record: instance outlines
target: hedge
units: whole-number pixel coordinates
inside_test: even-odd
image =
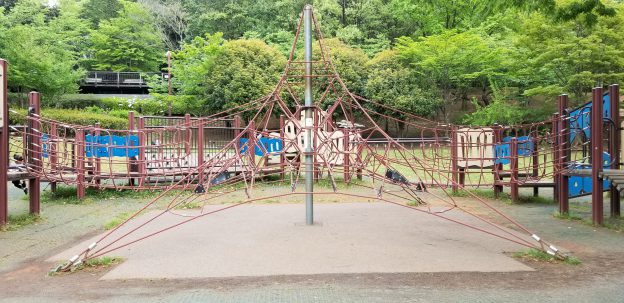
[[[102,128],[111,129],[123,130],[128,128],[128,118],[122,118],[108,114],[95,113],[83,110],[67,109],[60,109],[44,108],[42,111],[42,117],[70,124],[81,125],[87,126],[88,125],[94,125],[99,122]],[[27,112],[25,109],[16,110],[19,114],[9,113],[9,123],[13,125],[25,125],[25,116]]]

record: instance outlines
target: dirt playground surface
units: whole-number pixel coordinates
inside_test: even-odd
[[[384,272],[313,274],[296,274],[243,277],[147,278],[129,278],[103,279],[104,276],[124,266],[124,262],[117,265],[52,276],[46,275],[53,265],[48,260],[101,233],[106,222],[121,213],[137,209],[147,201],[116,199],[80,205],[44,204],[43,220],[17,230],[0,233],[0,294],[0,302],[296,302],[525,302],[529,301],[552,302],[624,302],[624,239],[620,232],[604,228],[596,228],[582,222],[552,218],[555,205],[540,203],[509,205],[499,201],[491,201],[494,205],[546,239],[567,250],[583,261],[581,265],[574,265],[525,259],[512,261],[522,263],[533,271],[485,272],[472,271],[462,272]],[[470,198],[457,198],[458,203],[481,213],[488,213]],[[406,259],[426,260],[431,257],[432,252],[416,251]],[[16,195],[10,211],[16,212],[23,211],[23,202]],[[332,201],[318,203],[341,204],[344,200],[332,197]],[[264,207],[283,207],[279,202]],[[253,247],[248,247],[248,253],[253,255]],[[451,254],[443,258],[453,258]]]

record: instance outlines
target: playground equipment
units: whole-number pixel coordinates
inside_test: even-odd
[[[559,97],[558,130],[559,134],[556,165],[557,169],[557,180],[559,185],[556,189],[556,194],[559,204],[559,212],[564,213],[569,213],[569,199],[583,195],[592,194],[592,221],[596,224],[602,224],[604,219],[603,210],[603,191],[610,191],[610,208],[611,216],[616,217],[620,215],[620,191],[623,180],[620,176],[624,175],[620,169],[621,136],[619,85],[611,85],[607,94],[603,94],[602,87],[593,88],[591,101],[571,111],[567,111],[568,97],[564,95]],[[580,154],[574,147],[580,147]]]
[[[9,127],[7,87],[8,63],[4,60],[0,59],[0,120],[1,124],[0,147],[0,187],[0,227],[4,226],[8,221],[8,182],[11,182],[21,189],[25,190],[29,197],[29,213],[37,215],[40,213],[40,178],[35,174],[30,173],[28,169],[31,166],[36,167],[40,166],[40,156],[41,148],[39,142],[40,137],[36,132],[40,127],[36,119],[28,119],[28,126],[19,129],[14,127]],[[29,103],[28,116],[33,118],[39,115],[40,101],[40,97],[38,93],[34,92],[29,94]],[[23,145],[14,150],[20,154],[14,154],[15,165],[9,165],[10,152],[12,152],[9,145],[11,135],[22,134],[21,143]],[[28,187],[26,187],[26,179],[28,182]]]
[[[25,134],[40,141],[43,151],[27,143],[23,148],[37,156],[27,166],[29,175],[49,182],[77,185],[79,197],[84,197],[86,187],[143,190],[156,189],[162,192],[128,219],[135,218],[173,189],[184,190],[173,196],[166,208],[136,227],[122,233],[119,228],[128,222],[114,228],[58,269],[65,270],[84,261],[127,246],[193,220],[253,202],[290,196],[305,196],[306,224],[314,224],[313,199],[316,195],[341,195],[357,199],[371,199],[397,205],[528,247],[541,250],[561,258],[566,258],[558,249],[469,190],[468,195],[491,211],[491,215],[515,228],[508,229],[457,203],[450,192],[487,184],[494,187],[512,186],[512,196],[517,196],[517,188],[524,185],[536,188],[543,179],[560,174],[562,170],[552,168],[561,158],[547,158],[561,146],[552,143],[562,135],[551,130],[560,120],[556,119],[522,126],[494,126],[480,129],[442,124],[403,112],[404,120],[397,119],[388,106],[353,94],[339,76],[323,43],[322,33],[310,6],[306,6],[300,20],[284,73],[272,92],[258,99],[207,117],[136,117],[130,112],[127,130],[114,130],[93,126],[70,125],[34,114],[25,117],[32,126]],[[190,203],[205,204],[239,190],[244,192],[246,200],[214,210],[180,214],[177,207]],[[409,142],[390,137],[378,123],[382,119],[403,124],[421,132],[422,139]],[[179,215],[180,221],[165,228],[140,234],[144,227],[166,213]],[[255,192],[256,184],[275,182],[272,176],[291,185],[289,193]],[[485,227],[463,222],[452,216],[452,212],[463,212],[481,222]],[[304,58],[298,58],[295,51],[299,37],[304,36]],[[355,192],[342,191],[336,184],[341,181],[359,189]],[[321,51],[313,58],[311,44],[314,37]],[[325,180],[332,186],[314,189],[314,181]],[[271,124],[272,117],[280,116],[279,127]],[[431,187],[441,188],[440,192],[434,192]]]

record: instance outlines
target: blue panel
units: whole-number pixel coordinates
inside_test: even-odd
[[[590,177],[571,176],[569,179],[568,193],[570,198],[584,194],[591,194],[593,185],[592,182],[592,178]],[[607,152],[603,152],[603,162],[604,168],[610,168],[611,157]],[[569,168],[578,169],[591,169],[591,164],[577,164],[572,166]],[[605,191],[609,189],[610,184],[608,180],[603,180],[603,190]]]
[[[494,149],[495,161],[496,164],[509,164],[510,162],[509,157],[511,156],[510,149],[510,143],[513,137],[506,137],[502,139],[503,143],[494,145]],[[517,138],[518,144],[518,156],[523,157],[530,156],[533,154],[534,146],[532,138],[528,136],[522,136]]]
[[[87,157],[96,157],[100,158],[107,157],[136,157],[139,153],[138,144],[139,146],[139,140],[137,135],[133,135],[128,137],[124,136],[94,136],[88,133],[85,137],[86,145],[85,152]]]
[[[571,131],[570,136],[570,142],[573,142],[579,132],[580,134],[581,130],[589,141],[590,135],[589,125],[590,121],[590,115],[592,102],[589,102],[570,112],[570,127]],[[611,118],[610,107],[610,98],[608,94],[603,94],[603,118]]]
[[[49,139],[47,134],[43,134],[42,137],[42,144],[43,156],[44,158],[48,158],[49,157],[48,146],[46,143]]]
[[[256,143],[254,149],[254,154],[257,156],[264,156],[267,152],[270,154],[280,153],[283,148],[283,143],[281,139],[275,138],[268,138],[260,137]],[[248,143],[247,145],[248,139],[246,138],[240,138],[239,145],[241,149],[241,154],[246,153],[248,148]]]

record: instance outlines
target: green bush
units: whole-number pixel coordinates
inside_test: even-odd
[[[53,100],[48,100],[44,99],[42,106],[45,107],[51,107],[69,109],[80,109],[88,107],[102,107],[102,100],[105,98],[100,95],[94,94],[73,94],[71,95],[64,95],[58,98],[52,102],[47,102]]]
[[[45,108],[42,111],[42,117],[70,124],[79,125],[93,125],[99,122],[102,128],[123,130],[128,128],[128,122],[127,118],[122,118],[105,113],[96,113],[83,110]],[[10,124],[15,125],[24,125],[25,121],[26,109],[21,109],[17,110],[18,114],[10,113],[9,116]]]
[[[139,112],[143,115],[166,115],[168,112],[168,107],[170,103],[172,106],[172,115],[182,115],[189,113],[197,115],[202,113],[202,106],[195,96],[171,96],[164,94],[153,93],[151,98],[146,99],[126,98],[112,97],[102,99],[102,107],[108,110],[113,111],[122,110]]]

